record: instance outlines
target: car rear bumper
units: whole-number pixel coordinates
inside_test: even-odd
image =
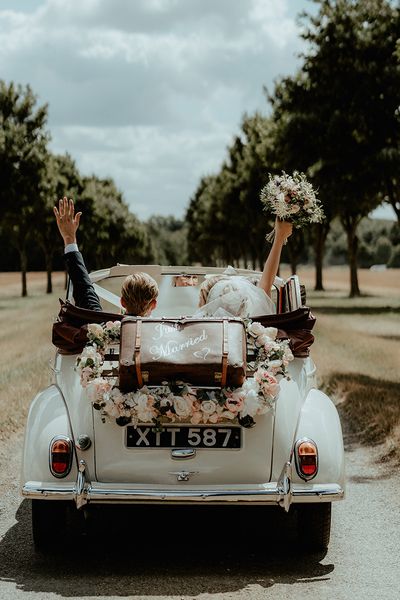
[[[78,478],[75,484],[59,482],[52,484],[45,484],[41,482],[28,482],[23,486],[22,493],[24,497],[34,499],[75,500],[78,508],[90,503],[165,504],[213,504],[217,505],[240,504],[280,505],[288,510],[292,503],[309,503],[330,502],[343,499],[344,493],[342,486],[336,483],[291,483],[292,468],[290,463],[286,463],[278,482],[272,482],[254,485],[220,486],[194,486],[188,482],[180,483],[181,489],[174,486],[149,486],[111,484],[87,481],[85,477],[85,465],[81,462]]]
[[[111,487],[99,484],[95,484],[88,488],[85,495],[87,502],[114,503],[174,503],[182,504],[201,503],[205,502],[218,504],[225,503],[232,503],[279,504],[283,495],[275,484],[267,484],[253,488],[220,490],[212,489],[189,489],[181,490],[121,488],[116,486]],[[344,495],[343,489],[337,484],[319,484],[308,486],[293,485],[292,492],[292,502],[318,502],[322,501],[329,502],[342,499]],[[39,486],[32,482],[28,482],[23,487],[22,493],[24,497],[34,499],[41,498],[67,500],[73,500],[77,497],[75,487],[47,486]]]

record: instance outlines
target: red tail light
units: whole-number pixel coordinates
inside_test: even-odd
[[[305,480],[310,480],[318,473],[318,450],[315,442],[308,438],[304,438],[297,441],[295,448],[296,465],[299,476]]]
[[[58,436],[52,440],[50,444],[50,470],[53,475],[58,478],[65,477],[70,472],[72,461],[72,444],[68,437],[62,436]]]

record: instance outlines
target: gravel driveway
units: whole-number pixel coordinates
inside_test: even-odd
[[[223,510],[207,507],[202,510],[177,508],[172,511],[161,508],[127,511],[121,507],[99,514],[96,524],[97,535],[81,539],[73,549],[61,549],[57,555],[47,556],[35,555],[30,530],[30,504],[19,497],[19,475],[22,437],[18,435],[0,450],[0,600],[46,600],[64,598],[78,598],[118,600],[122,598],[165,599],[211,598],[232,599],[273,599],[392,600],[400,599],[400,474],[389,477],[387,468],[370,466],[371,455],[367,451],[359,449],[347,453],[348,490],[346,500],[333,506],[333,534],[328,554],[304,556],[295,546],[293,520],[284,518],[283,511],[258,507],[244,509],[232,507]]]

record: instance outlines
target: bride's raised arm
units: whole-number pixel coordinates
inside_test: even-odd
[[[271,296],[271,289],[279,268],[281,254],[282,248],[287,238],[291,235],[293,226],[292,223],[276,219],[275,224],[275,231],[274,240],[269,254],[265,263],[262,275],[259,283],[259,287],[264,290],[269,297]]]

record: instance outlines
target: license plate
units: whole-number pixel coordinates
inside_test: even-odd
[[[127,436],[126,441],[127,447],[142,448],[180,448],[191,447],[195,448],[230,449],[237,449],[241,447],[241,427],[209,427],[165,426],[162,431],[156,431],[150,424],[149,426],[127,427]]]

